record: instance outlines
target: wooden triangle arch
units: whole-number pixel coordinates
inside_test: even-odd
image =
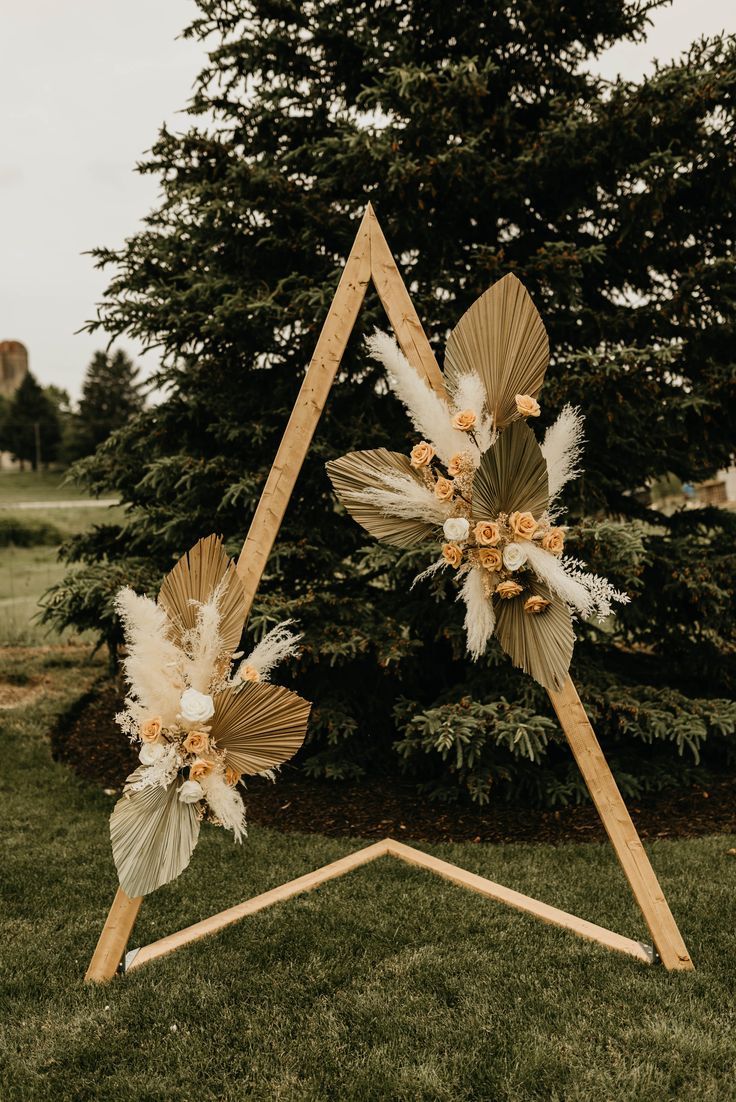
[[[130,899],[119,887],[85,977],[88,982],[108,981],[117,971],[135,968],[270,905],[313,888],[377,858],[390,855],[432,871],[460,885],[651,964],[659,958],[668,970],[693,970],[693,964],[637,832],[569,675],[561,691],[548,694],[612,845],[651,934],[654,947],[637,942],[487,880],[392,839],[386,839],[140,949],[124,954],[142,899]],[[418,373],[440,394],[446,394],[442,374],[370,203],[366,210],[238,560],[237,569],[245,590],[247,615],[250,611],[255,594],[370,281],[372,280],[404,354]]]

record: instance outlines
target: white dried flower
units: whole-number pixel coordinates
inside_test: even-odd
[[[181,786],[178,793],[178,797],[179,801],[188,804],[199,802],[204,796],[204,791],[201,785],[197,781],[191,780],[187,780]]]
[[[180,710],[181,718],[190,723],[203,723],[210,719],[214,714],[215,709],[212,697],[190,687],[180,697]]]
[[[443,531],[446,539],[455,542],[461,542],[467,539],[469,532],[469,523],[466,517],[450,517],[444,522]]]
[[[516,571],[526,563],[527,559],[527,551],[519,544],[515,542],[509,542],[503,550],[503,563],[506,568],[511,571]]]
[[[139,759],[143,765],[149,766],[152,765],[162,757],[166,751],[166,747],[160,743],[143,743],[139,752]]]

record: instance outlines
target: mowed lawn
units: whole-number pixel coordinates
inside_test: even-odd
[[[559,1100],[583,1102],[678,1099],[704,1102],[736,1098],[734,971],[735,838],[717,837],[654,844],[652,857],[696,964],[694,974],[670,974],[615,954],[386,858],[101,987],[85,987],[82,978],[116,887],[106,827],[112,799],[51,760],[47,733],[55,713],[98,674],[82,647],[50,650],[5,652],[3,677],[29,696],[2,714],[2,889],[0,1095],[4,1102],[35,1099],[200,1102],[236,1100]],[[205,825],[190,868],[174,883],[145,900],[132,944],[147,942],[343,855],[363,843],[253,828],[245,846],[235,846],[225,832]],[[637,938],[647,934],[607,846],[465,845],[425,847],[445,858]]]

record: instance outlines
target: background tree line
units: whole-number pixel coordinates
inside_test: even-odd
[[[701,480],[730,462],[733,448],[736,192],[736,43],[727,37],[697,42],[683,57],[638,83],[598,79],[587,63],[616,41],[643,38],[654,0],[462,2],[403,0],[381,6],[338,0],[198,0],[199,14],[185,34],[202,42],[204,62],[183,132],[162,131],[141,171],[158,177],[163,199],[125,246],[96,252],[111,281],[91,327],[161,347],[161,404],[140,411],[76,468],[78,480],[96,493],[117,493],[129,507],[123,523],[98,527],[67,545],[71,574],[48,598],[46,615],[56,623],[95,628],[115,652],[121,638],[111,602],[120,583],[153,591],[174,559],[206,532],[222,532],[235,553],[252,515],[367,199],[372,199],[439,359],[452,324],[493,281],[513,270],[528,287],[548,327],[552,350],[539,430],[570,400],[587,415],[586,474],[568,492],[570,550],[632,595],[632,603],[605,627],[580,622],[573,673],[620,781],[629,794],[682,782],[735,757],[734,515],[707,507],[666,516],[642,505],[641,490],[662,476]],[[337,509],[324,470],[324,461],[358,447],[410,448],[409,424],[362,348],[359,332],[387,324],[375,295],[369,295],[268,566],[249,627],[253,634],[286,615],[298,618],[305,633],[305,654],[293,674],[294,684],[316,702],[304,769],[334,779],[402,768],[436,796],[526,797],[553,803],[577,798],[582,789],[543,692],[493,648],[475,665],[463,653],[462,613],[442,580],[411,590],[410,581],[425,558],[375,544]]]
[[[66,390],[53,385],[42,387],[29,371],[11,399],[0,398],[0,450],[8,452],[24,466],[27,462],[34,469],[54,463],[65,465],[93,453],[110,435],[144,407],[142,385],[138,380],[139,370],[125,352],[118,350],[112,353],[96,352],[85,374],[80,399],[75,409]]]

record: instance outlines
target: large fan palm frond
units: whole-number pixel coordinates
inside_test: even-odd
[[[185,635],[194,629],[197,619],[198,605],[209,602],[219,585],[220,591],[218,602],[219,623],[218,630],[223,652],[232,653],[238,649],[245,619],[245,601],[242,585],[235,569],[223,547],[221,537],[212,535],[201,540],[181,558],[164,580],[157,601],[166,611],[170,619],[172,636],[177,645],[181,647]]]
[[[436,535],[436,526],[419,517],[437,509],[437,503],[405,455],[381,449],[349,453],[326,464],[327,471],[337,496],[352,517],[376,539],[405,548],[410,548]],[[388,512],[392,507],[412,510],[412,498],[416,501],[417,516],[398,516]],[[386,503],[386,494],[391,496],[393,506]],[[400,489],[395,488],[397,478],[400,483]],[[443,517],[436,522],[441,525]]]
[[[528,591],[521,596],[510,599],[495,597],[493,602],[496,616],[496,635],[503,649],[510,657],[514,665],[522,669],[549,691],[560,691],[568,671],[573,651],[574,637],[570,612],[562,600],[551,592],[547,586],[535,579],[530,579]],[[524,602],[529,595],[538,595],[551,602],[545,610],[537,614],[524,612]]]
[[[121,887],[131,899],[145,895],[176,878],[188,865],[199,836],[199,820],[194,806],[178,801],[178,784],[175,779],[167,788],[154,785],[123,795],[114,808],[110,821],[110,831],[113,855]],[[141,777],[143,770],[140,766],[127,780],[126,785],[134,784]]]
[[[549,499],[547,466],[542,452],[533,432],[525,422],[518,421],[511,424],[500,436],[496,444],[484,454],[473,481],[473,514],[476,519],[492,519],[503,513],[530,511],[537,520],[548,508]]]
[[[227,689],[215,696],[215,713],[211,722],[211,736],[218,749],[226,751],[226,764],[238,772],[253,775],[282,764],[296,753],[304,741],[311,704],[284,687],[255,681],[237,689]]]
[[[444,372],[450,391],[454,391],[462,375],[477,371],[484,383],[495,429],[503,428],[518,416],[515,399],[516,394],[526,394],[536,398],[542,386],[549,359],[549,344],[545,328],[533,301],[520,281],[512,274],[507,274],[475,301],[462,317],[451,333],[446,348]]]

